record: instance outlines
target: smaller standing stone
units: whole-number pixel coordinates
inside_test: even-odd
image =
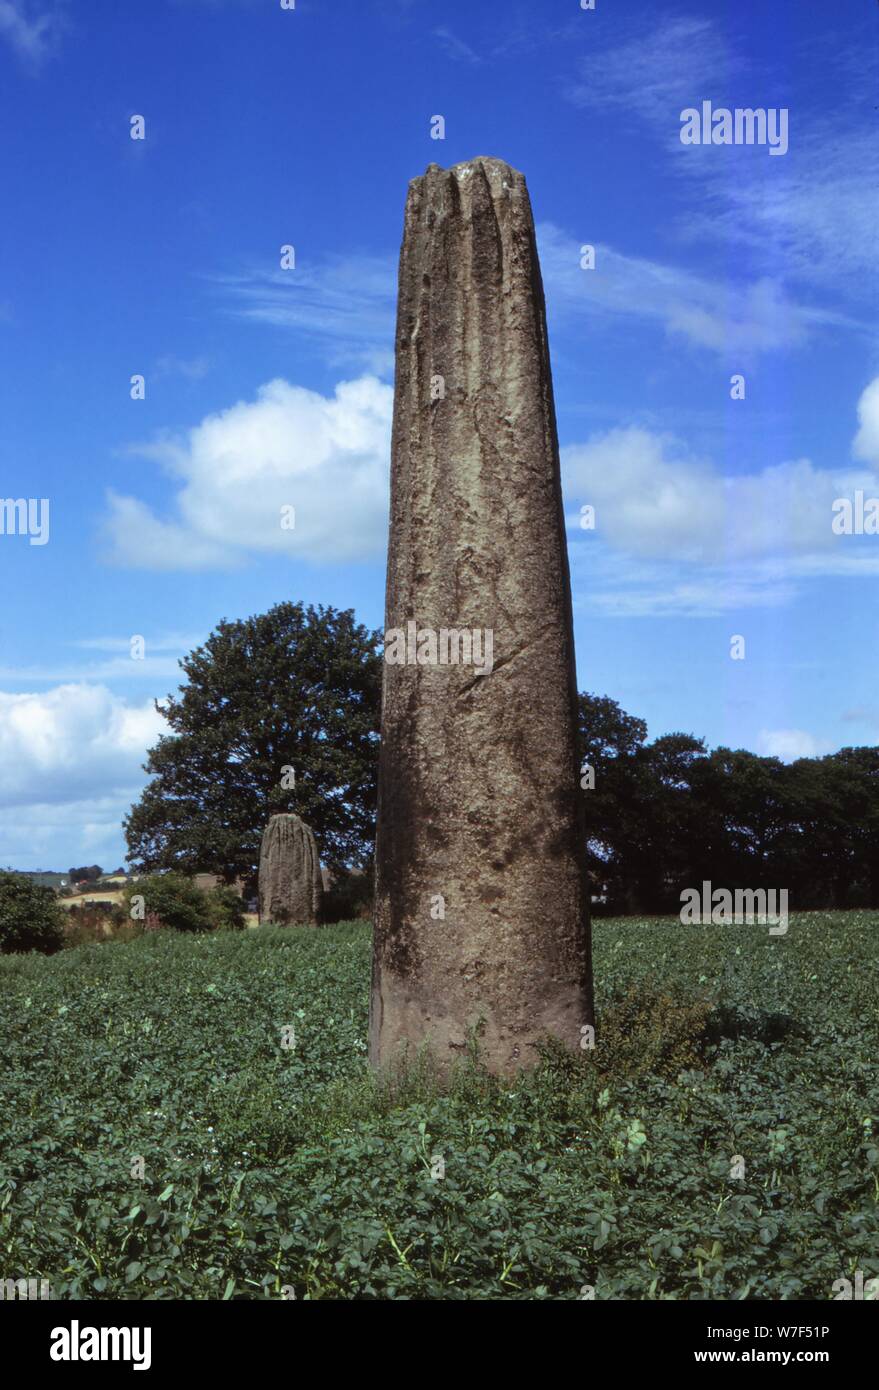
[[[262,838],[259,871],[259,922],[280,925],[314,925],[319,921],[323,890],[323,883],[318,853],[313,832],[296,814],[274,814],[268,822]]]

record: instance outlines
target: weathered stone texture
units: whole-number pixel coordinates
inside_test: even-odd
[[[323,888],[323,878],[313,831],[296,814],[275,814],[270,819],[262,837],[259,871],[259,921],[282,925],[315,924],[319,920]]]
[[[575,742],[576,694],[570,589],[544,303],[528,193],[523,176],[499,160],[480,158],[444,171],[434,164],[409,187],[399,274],[386,629],[491,629],[494,666],[483,676],[465,665],[384,665],[370,1055],[374,1064],[388,1062],[401,1044],[425,1041],[442,1060],[461,1055],[469,1028],[481,1020],[483,1056],[501,1073],[536,1062],[535,1042],[549,1032],[575,1049],[592,1012],[585,841]]]

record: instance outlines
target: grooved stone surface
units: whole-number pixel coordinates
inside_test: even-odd
[[[575,740],[576,698],[570,588],[543,295],[525,178],[500,160],[480,158],[445,171],[433,164],[409,186],[399,276],[386,628],[491,630],[494,650],[483,674],[472,664],[385,664],[378,823],[375,940],[370,1022],[370,1058],[375,1065],[389,1062],[402,1043],[429,1043],[442,1062],[463,1053],[469,1028],[482,1020],[482,1053],[495,1072],[536,1063],[535,1041],[550,1032],[574,1049],[592,1015],[585,839]]]
[[[269,820],[262,838],[259,869],[259,921],[281,925],[315,925],[318,919],[322,900],[323,882],[316,843],[312,830],[296,814],[275,814]]]

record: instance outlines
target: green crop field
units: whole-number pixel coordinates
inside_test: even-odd
[[[371,935],[363,925],[196,935],[159,932],[130,942],[83,946],[48,957],[0,957],[0,1270],[6,1276],[47,1278],[59,1298],[416,1298],[831,1299],[838,1278],[879,1276],[879,915],[855,912],[794,916],[786,938],[758,926],[683,926],[675,920],[604,919],[594,927],[600,1032],[594,1052],[547,1051],[539,1068],[510,1082],[491,1080],[471,1058],[444,1090],[420,1062],[383,1086],[372,1080],[365,1057]]]
[[[31,872],[21,871],[24,877],[29,879],[38,886],[47,887],[57,891],[63,886],[68,886],[70,881],[67,874],[53,871],[35,871]]]

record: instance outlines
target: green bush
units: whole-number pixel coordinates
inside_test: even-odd
[[[143,899],[143,903],[136,903],[135,908],[142,908],[144,916],[133,919],[146,921],[151,918],[157,919],[160,925],[182,932],[204,932],[212,930],[215,925],[211,913],[208,895],[197,887],[194,882],[181,874],[167,873],[140,877],[127,885],[123,891],[123,900],[130,916],[132,911],[132,899]]]
[[[241,898],[231,887],[221,884],[214,887],[204,894],[208,907],[208,913],[213,927],[218,930],[243,930],[246,925],[244,904]]]
[[[127,884],[122,893],[126,915],[130,917],[132,899],[143,897],[143,916],[138,919],[148,925],[152,922],[178,931],[189,932],[205,932],[215,930],[238,930],[245,926],[244,905],[233,889],[225,885],[218,885],[206,891],[198,888],[192,880],[184,875],[175,873],[166,873],[142,877]]]
[[[0,872],[0,953],[36,951],[49,954],[60,949],[63,943],[63,911],[59,906],[51,889],[37,885],[25,874]]]
[[[599,1073],[605,1071],[620,1080],[637,1077],[646,1072],[671,1079],[682,1071],[698,1067],[702,1060],[712,1008],[708,998],[685,999],[642,982],[629,987],[623,995],[610,1003],[599,1021],[600,1046],[597,1050],[596,1061]]]

